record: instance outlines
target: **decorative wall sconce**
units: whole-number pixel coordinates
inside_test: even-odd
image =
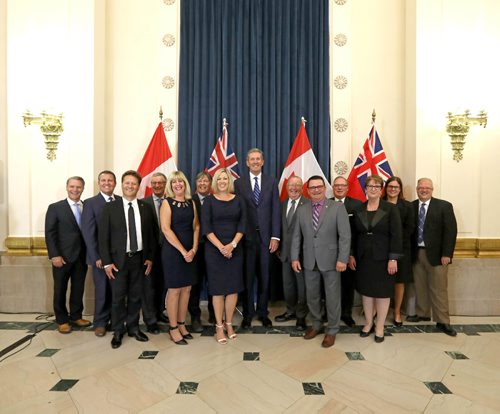
[[[451,139],[451,143],[453,152],[453,159],[458,162],[463,159],[463,151],[466,137],[469,131],[470,125],[477,125],[486,127],[487,121],[487,113],[484,111],[480,111],[477,116],[471,118],[469,109],[462,114],[453,114],[448,111],[448,117],[447,132]]]
[[[59,141],[59,138],[64,129],[62,122],[63,114],[50,114],[42,111],[39,116],[35,116],[28,110],[22,115],[25,127],[32,124],[36,125],[40,125],[40,129],[45,138],[45,142],[47,151],[47,159],[51,161],[56,160],[56,152]]]

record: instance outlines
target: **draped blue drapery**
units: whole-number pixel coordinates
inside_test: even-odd
[[[328,0],[181,0],[181,13],[179,103],[178,165],[191,179],[205,167],[222,128],[222,119],[227,117],[229,141],[238,157],[240,170],[245,170],[246,150],[255,147],[261,148],[265,154],[264,172],[279,178],[299,128],[301,115],[307,119],[306,129],[314,152],[325,174],[329,177],[330,139],[329,98],[329,23]]]

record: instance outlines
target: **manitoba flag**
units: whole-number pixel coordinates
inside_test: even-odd
[[[378,175],[385,181],[393,175],[374,124],[361,152],[358,156],[350,173],[348,179],[349,188],[348,192],[348,196],[362,201],[366,201],[365,188],[366,178],[370,175]]]
[[[303,194],[308,197],[307,186],[307,180],[314,175],[318,175],[324,178],[327,189],[326,196],[328,198],[332,197],[333,193],[331,185],[324,175],[318,162],[312,150],[305,128],[305,120],[302,119],[301,125],[285,165],[285,167],[279,182],[280,200],[284,201],[287,197],[286,183],[291,176],[298,176],[304,181]]]
[[[222,168],[227,168],[235,179],[239,178],[240,176],[237,158],[228,141],[227,124],[225,118],[223,121],[223,127],[221,137],[219,137],[206,167],[206,171],[213,177],[216,171]]]
[[[152,174],[156,172],[161,172],[168,177],[170,173],[177,170],[176,166],[165,135],[162,123],[160,122],[143,157],[143,158],[137,172],[141,175],[142,179],[138,194],[138,198],[146,197],[152,194],[152,191],[150,183]]]

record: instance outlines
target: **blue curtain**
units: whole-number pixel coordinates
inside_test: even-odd
[[[329,177],[330,137],[329,100],[329,21],[328,0],[181,0],[181,10],[178,165],[193,180],[196,173],[204,169],[222,128],[222,119],[227,117],[229,141],[239,160],[240,170],[244,170],[247,149],[260,147],[265,153],[264,171],[279,178],[300,125],[301,115],[307,119],[306,128],[312,147],[325,174]]]

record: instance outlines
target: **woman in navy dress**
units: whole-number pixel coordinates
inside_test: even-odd
[[[169,177],[167,183],[167,199],[161,204],[160,217],[161,228],[165,239],[162,244],[162,260],[165,285],[167,289],[166,308],[170,324],[169,333],[173,342],[180,345],[187,345],[186,339],[193,339],[192,335],[186,330],[185,321],[191,286],[196,279],[195,255],[198,247],[199,233],[199,223],[195,205],[191,198],[190,187],[185,175],[179,171],[175,171]]]
[[[228,343],[224,330],[225,328],[230,339],[235,339],[236,335],[232,325],[232,318],[237,303],[238,293],[244,290],[243,277],[243,251],[240,242],[243,236],[246,220],[246,212],[243,200],[238,196],[234,194],[234,187],[232,175],[227,169],[222,168],[215,173],[212,183],[213,195],[205,199],[202,212],[202,223],[203,233],[209,241],[205,243],[205,256],[208,284],[208,292],[213,298],[213,304],[216,322],[216,340],[222,344]]]
[[[411,239],[415,226],[414,212],[411,203],[403,198],[403,185],[400,177],[390,177],[385,184],[385,192],[384,199],[391,203],[396,204],[399,210],[403,231],[403,256],[398,263],[398,270],[395,276],[394,311],[394,326],[403,326],[401,315],[401,305],[403,300],[405,289],[405,283],[409,283],[413,282],[413,277],[411,257]]]

